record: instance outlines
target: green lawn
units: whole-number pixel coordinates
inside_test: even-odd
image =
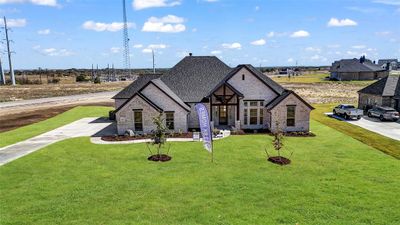
[[[89,138],[79,138],[66,140],[55,144],[4,166],[0,167],[0,224],[189,224],[346,224],[399,224],[400,218],[400,164],[398,160],[320,123],[312,121],[312,131],[318,136],[313,138],[286,138],[286,150],[294,151],[293,164],[283,167],[267,162],[263,147],[270,144],[271,137],[264,135],[235,136],[215,142],[215,164],[209,163],[209,155],[202,147],[201,143],[173,143],[172,151],[173,161],[163,164],[146,161],[147,151],[144,144],[130,145],[95,145],[90,143]]]
[[[272,79],[277,82],[282,84],[289,83],[296,83],[311,84],[326,83],[347,84],[351,84],[364,87],[369,85],[376,81],[331,81],[324,79],[329,76],[329,74],[323,73],[318,73],[316,74],[306,74],[298,76],[295,76],[290,78],[286,76],[282,76],[278,77],[279,76],[274,76]]]
[[[70,123],[85,117],[95,117],[108,116],[108,111],[112,110],[110,107],[88,106],[81,106],[72,109],[66,112],[49,119],[30,125],[6,132],[0,133],[0,148],[9,145],[22,141],[41,134],[54,129]]]
[[[326,125],[344,133],[362,142],[396,158],[400,159],[400,141],[395,140],[359,127],[340,120],[332,119],[324,114],[328,112],[331,112],[334,107],[339,104],[317,104],[313,106],[316,108],[312,113],[312,118]]]

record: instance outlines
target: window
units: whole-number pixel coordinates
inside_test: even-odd
[[[142,111],[140,111],[136,110],[135,112],[134,110],[134,123],[135,131],[143,131],[143,120]]]
[[[295,126],[295,114],[296,106],[287,106],[287,125],[288,127],[292,127]]]
[[[245,80],[245,75],[243,73],[242,78],[242,80]]]
[[[258,110],[256,109],[250,109],[250,125],[257,125],[257,121],[258,117],[257,114]]]
[[[244,110],[244,125],[247,125],[248,123],[248,110],[246,107]],[[245,106],[247,105],[246,103]]]
[[[262,125],[263,123],[264,111],[263,113],[264,107],[264,102],[262,101],[245,101],[244,104],[244,125]]]
[[[174,130],[174,112],[166,112],[166,127],[171,130]]]

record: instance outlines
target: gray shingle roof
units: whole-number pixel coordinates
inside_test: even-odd
[[[376,82],[358,91],[360,93],[370,94],[383,96],[387,97],[400,96],[400,74],[392,74],[387,77],[383,78]]]
[[[170,97],[178,104],[185,109],[185,110],[190,111],[190,107],[181,100],[166,84],[160,79],[155,79],[151,81],[153,83],[158,87]]]
[[[300,100],[308,107],[313,110],[315,108],[312,106],[298,95],[293,91],[291,90],[285,90],[282,94],[278,96],[265,106],[268,111],[272,110],[274,108],[285,99],[292,94],[298,98]]]
[[[382,66],[383,65],[387,63],[394,63],[392,62],[398,63],[398,59],[382,59],[378,60],[378,65]]]
[[[185,102],[200,102],[203,98],[207,96],[208,92],[216,86],[232,69],[216,57],[212,56],[187,56],[176,65],[163,76],[160,78],[164,83]]]
[[[162,76],[159,74],[154,74],[156,75],[151,74],[149,75],[142,75],[140,76],[133,82],[127,87],[125,88],[112,98],[113,99],[128,99],[131,97],[141,89],[150,81],[158,78]]]
[[[359,59],[342,59],[344,60],[336,61],[333,63],[330,71],[333,72],[371,72],[386,71],[383,68],[373,63],[369,60],[365,60],[365,62],[361,63]]]

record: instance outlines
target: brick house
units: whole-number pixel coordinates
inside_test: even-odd
[[[374,106],[382,106],[391,107],[395,109],[400,112],[400,72],[396,71],[392,71],[389,76],[385,77],[374,83],[358,91],[359,97],[358,108],[366,110],[371,108]]]
[[[343,59],[339,61],[335,61],[332,65],[330,71],[330,79],[333,80],[343,81],[358,80],[373,80],[382,78],[388,75],[388,70],[379,66],[379,65],[375,64],[370,60],[366,59],[364,56],[359,59]]]
[[[154,130],[152,118],[162,113],[168,127],[172,130],[185,132],[199,128],[197,114],[194,107],[196,103],[204,103],[208,108],[212,127],[228,129],[245,129],[254,130],[265,129],[273,131],[277,130],[276,123],[280,125],[279,129],[287,132],[296,131],[309,131],[310,112],[314,108],[292,91],[287,90],[250,65],[239,65],[233,69],[229,67],[215,56],[195,56],[189,55],[164,74],[143,75],[112,98],[115,100],[117,128],[119,134],[124,134],[128,129],[138,132],[148,133]]]

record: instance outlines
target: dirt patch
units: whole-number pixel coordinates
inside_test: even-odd
[[[44,108],[42,109],[31,111],[22,111],[15,113],[9,114],[6,116],[0,116],[0,132],[3,132],[15,129],[24,126],[39,122],[53,117],[57,115],[67,111],[77,106],[113,106],[113,103],[103,102],[105,103],[82,104],[75,104],[64,106]]]
[[[155,154],[157,155],[153,155],[149,157],[148,158],[149,161],[160,162],[166,162],[171,160],[173,158],[169,156],[164,154]]]
[[[287,158],[280,156],[276,156],[272,157],[269,157],[268,160],[269,161],[275,164],[282,165],[287,165],[291,163],[291,160],[287,159]]]

